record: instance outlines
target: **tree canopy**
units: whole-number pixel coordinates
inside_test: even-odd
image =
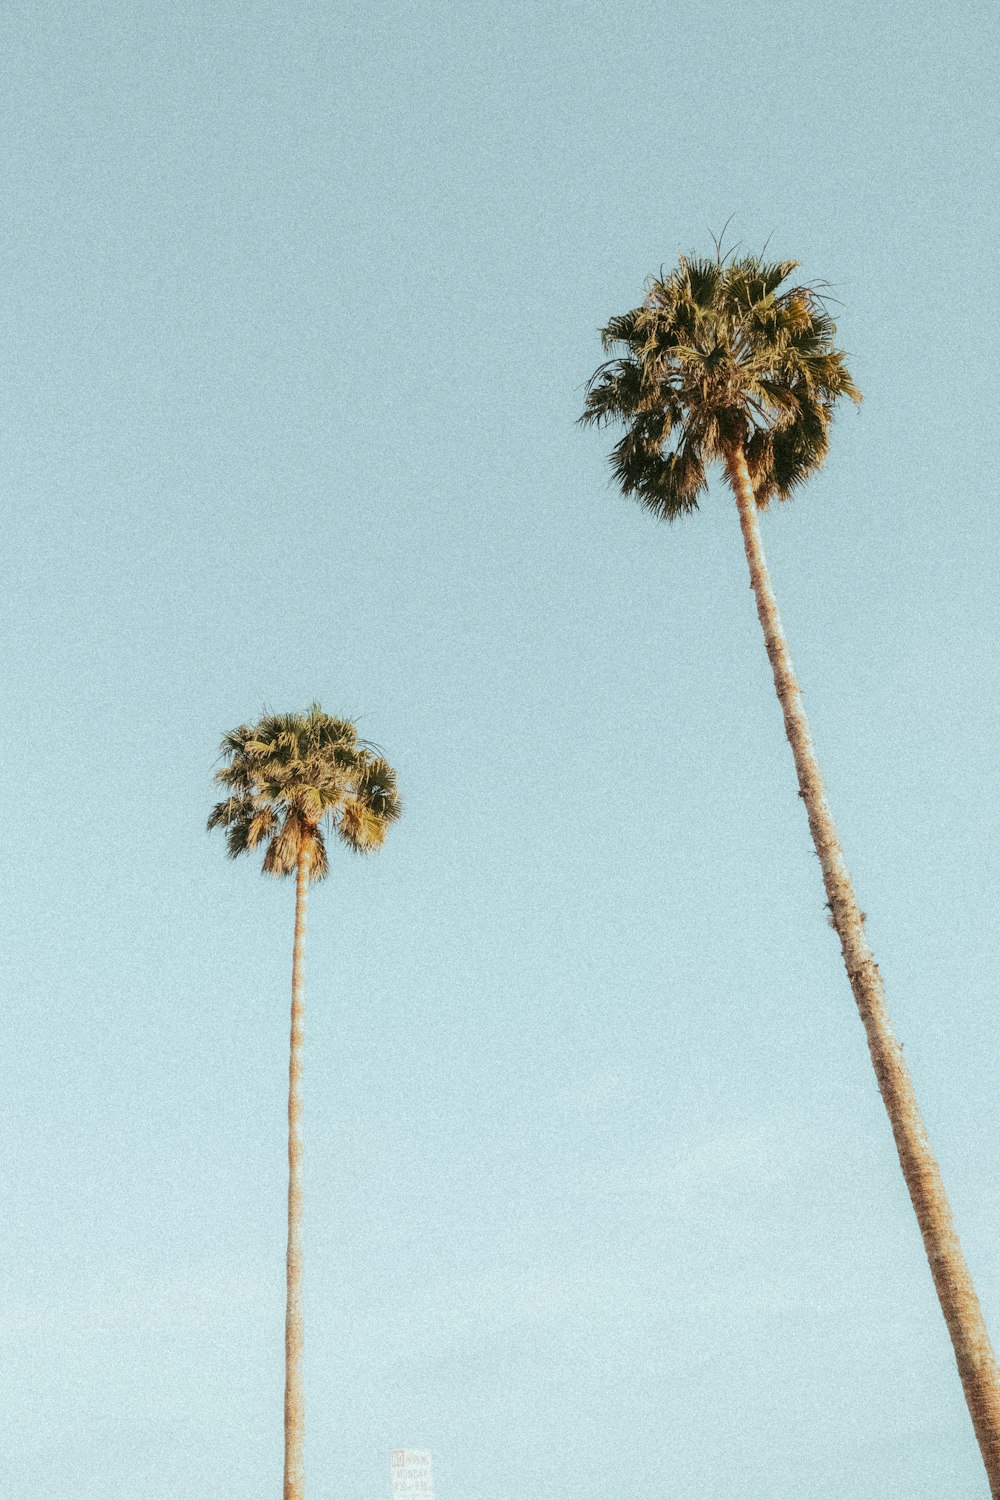
[[[624,494],[633,496],[655,515],[668,520],[697,509],[698,497],[706,489],[708,468],[714,460],[725,461],[727,446],[743,446],[759,505],[776,495],[783,500],[824,461],[834,404],[844,395],[857,403],[861,398],[846,367],[845,353],[834,344],[836,330],[821,289],[806,285],[783,286],[799,263],[717,253],[714,258],[683,257],[669,274],[649,279],[643,304],[610,320],[601,335],[605,352],[613,356],[598,368],[587,387],[582,424],[623,423],[627,430],[610,455],[614,477]]]
[[[280,877],[295,872],[302,852],[308,853],[310,880],[322,879],[328,872],[326,834],[331,832],[353,851],[362,854],[383,845],[389,827],[402,813],[395,772],[375,747],[360,739],[354,721],[328,716],[316,702],[305,714],[265,715],[256,725],[241,725],[225,735],[220,748],[225,763],[214,774],[229,794],[212,809],[207,826],[227,829],[227,853],[234,858],[265,845],[262,872]]]

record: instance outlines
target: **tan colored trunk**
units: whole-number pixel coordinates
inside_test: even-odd
[[[310,855],[306,851],[300,855],[296,873],[296,901],[293,961],[288,1110],[288,1215],[286,1321],[285,1334],[286,1373],[284,1408],[285,1452],[284,1461],[284,1500],[304,1500],[304,1415],[303,1370],[301,1120],[301,1086],[303,1030],[304,958]]]
[[[737,502],[753,591],[813,839],[850,983],[866,1032],[871,1057],[957,1361],[959,1372],[994,1499],[1000,1500],[1000,1376],[978,1300],[954,1226],[938,1166],[930,1150],[909,1073],[886,1012],[882,979],[864,931],[863,921],[834,824],[771,583],[760,536],[757,506],[742,446],[733,446],[727,454],[727,474]]]

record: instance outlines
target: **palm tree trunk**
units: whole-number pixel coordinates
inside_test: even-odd
[[[770,580],[760,536],[757,505],[742,445],[733,445],[727,450],[726,472],[737,502],[751,582],[808,819],[846,969],[867,1036],[869,1050],[953,1347],[969,1410],[995,1500],[1000,1500],[1000,1376],[978,1299],[957,1235],[938,1166],[932,1155],[902,1051],[887,1017],[881,976],[866,937],[861,914],[826,797],[826,793]]]
[[[284,1461],[284,1500],[302,1500],[304,1493],[304,1418],[303,1373],[301,1133],[301,1083],[303,1027],[304,958],[310,855],[305,851],[300,854],[296,872],[296,903],[293,960],[288,1111],[288,1231],[286,1273],[287,1279],[285,1341],[286,1369],[284,1409],[285,1452]]]

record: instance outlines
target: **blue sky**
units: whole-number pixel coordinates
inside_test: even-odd
[[[974,3],[572,4],[113,4],[11,4],[3,67],[3,689],[8,715],[2,960],[10,1019],[0,1070],[9,1391],[0,1480],[10,1500],[169,1500],[184,1492],[265,1500],[280,1484],[287,1010],[293,896],[204,834],[219,736],[266,705],[353,714],[398,768],[407,814],[377,859],[339,859],[311,908],[306,1050],[307,1462],[312,1500],[388,1500],[391,1446],[430,1447],[440,1500],[658,1495],[665,1500],[967,1500],[988,1490],[824,902],[745,574],[735,508],[720,483],[691,521],[660,527],[608,488],[604,436],[573,427],[606,317],[638,302],[645,276],[721,230],[829,279],[865,406],[839,420],[827,469],[796,502],[765,517],[764,538],[843,840],[988,1320],[1000,1332],[996,1078],[996,343],[995,7]]]

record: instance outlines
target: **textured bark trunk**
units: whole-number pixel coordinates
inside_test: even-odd
[[[307,850],[300,857],[296,873],[296,902],[293,959],[288,1111],[288,1231],[286,1273],[287,1279],[285,1341],[286,1369],[284,1409],[285,1452],[284,1461],[284,1500],[304,1500],[304,1439],[302,1265],[301,1109],[301,1085],[303,1032],[304,954],[310,857]]]
[[[866,1032],[871,1057],[953,1347],[965,1395],[995,1500],[1000,1500],[1000,1375],[975,1290],[954,1226],[940,1173],[929,1146],[906,1063],[887,1016],[881,977],[864,931],[863,920],[833,821],[769,575],[759,531],[758,511],[742,445],[728,450],[726,469],[737,503],[752,586],[808,820],[850,983]]]

